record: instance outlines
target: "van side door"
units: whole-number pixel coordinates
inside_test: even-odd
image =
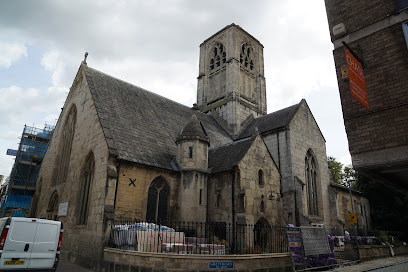
[[[60,230],[60,222],[54,221],[44,220],[38,219],[37,222],[38,222],[34,240],[33,242],[31,256],[28,266],[29,269],[38,268],[52,268],[54,264],[56,256],[59,238]]]
[[[30,256],[31,258],[32,247],[34,240],[35,235],[37,228],[37,223],[32,221],[25,218],[12,218],[2,253],[0,266],[0,270],[3,269],[23,269],[28,267]]]

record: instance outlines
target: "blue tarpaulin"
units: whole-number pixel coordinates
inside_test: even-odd
[[[2,217],[4,217],[6,209],[9,208],[21,208],[27,210],[29,209],[32,196],[22,195],[8,195],[7,198],[6,202],[2,205],[1,211],[2,213]]]

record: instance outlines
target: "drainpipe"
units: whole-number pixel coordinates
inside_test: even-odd
[[[116,185],[115,189],[114,202],[114,211],[116,208],[116,204],[117,194],[118,188],[119,178],[120,172],[121,162],[123,161],[119,160],[119,162],[117,170]]]
[[[232,220],[233,230],[232,228],[233,236],[233,241],[232,250],[234,254],[236,251],[236,227],[235,220],[236,222],[235,215],[235,167],[231,170],[232,180],[231,178],[232,185],[231,183],[232,197]]]

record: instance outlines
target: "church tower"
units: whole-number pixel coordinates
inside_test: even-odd
[[[231,24],[218,32],[203,42],[200,46],[200,54],[197,99],[197,106],[202,112],[206,113],[215,111],[227,124],[230,131],[233,135],[237,134],[249,120],[266,114],[266,93],[264,71],[263,45],[256,39],[236,24]]]

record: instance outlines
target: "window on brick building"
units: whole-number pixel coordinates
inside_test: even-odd
[[[305,160],[305,175],[307,199],[308,214],[311,215],[319,215],[318,200],[317,172],[316,161],[316,160],[314,156],[312,154],[311,150],[309,150],[306,155]]]
[[[66,181],[70,159],[71,152],[73,139],[74,137],[76,120],[77,112],[76,107],[77,106],[73,105],[70,110],[65,120],[64,125],[62,131],[62,136],[59,160],[57,160],[57,173],[55,179],[52,180],[54,185],[63,183]]]
[[[83,225],[87,224],[87,222],[89,211],[89,206],[90,190],[94,175],[95,162],[93,153],[90,153],[87,158],[84,166],[82,172],[80,180],[79,201],[78,224]]]

